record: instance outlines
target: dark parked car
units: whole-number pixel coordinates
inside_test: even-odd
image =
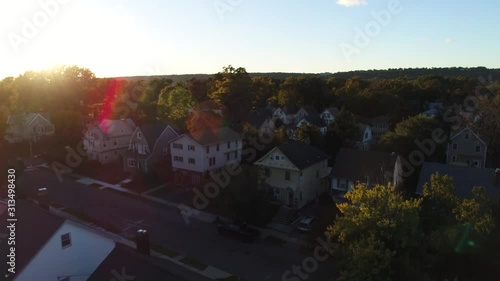
[[[247,242],[256,240],[260,236],[260,232],[257,228],[249,227],[246,223],[238,224],[223,222],[218,223],[218,230],[220,234],[226,236],[230,236]]]

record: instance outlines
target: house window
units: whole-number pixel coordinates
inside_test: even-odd
[[[285,180],[288,180],[289,182],[290,178],[290,171],[285,171]]]
[[[177,162],[183,162],[183,157],[179,156],[174,156],[174,161]]]
[[[193,158],[189,158],[188,161],[189,164],[195,164],[195,159]]]
[[[104,141],[102,145],[103,147],[104,149],[106,147],[106,143]]]
[[[274,160],[274,158],[272,154],[270,157],[270,160]]]
[[[195,151],[195,146],[193,145],[188,145],[188,151]]]
[[[211,157],[210,159],[209,157],[209,165],[211,166],[215,165],[216,161],[215,160],[216,158],[215,157]]]
[[[210,147],[208,146],[206,146],[206,152],[207,154],[210,153]]]
[[[231,142],[229,140],[227,143],[227,148],[229,149],[231,145],[230,146]]]
[[[234,157],[236,160],[238,156],[238,152],[236,150],[234,153]]]
[[[142,138],[142,134],[139,132],[137,136],[139,140],[140,139]]]
[[[469,139],[469,134],[467,133],[468,134],[464,134],[464,139]]]
[[[70,233],[66,233],[66,234],[61,235],[61,245],[63,249],[71,246],[71,238]]]
[[[475,149],[476,152],[480,152],[481,151],[481,147],[480,146],[476,146]]]
[[[456,156],[452,156],[452,160],[450,161],[455,162],[456,162],[457,159]]]
[[[480,162],[478,160],[474,160],[473,162],[475,167],[480,167]]]
[[[229,161],[230,159],[230,153],[227,153],[226,156],[226,160]]]
[[[235,141],[235,146],[238,147],[238,140]]]
[[[219,151],[220,150],[220,146],[218,143],[216,146],[216,151]]]
[[[453,150],[457,150],[458,148],[458,144],[454,143],[452,146]]]
[[[175,143],[173,145],[174,150],[175,149],[181,149],[182,151],[183,147],[183,144]]]
[[[114,146],[117,146],[117,141],[115,139],[114,144]]]

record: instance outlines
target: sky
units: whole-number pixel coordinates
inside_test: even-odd
[[[0,79],[21,74],[28,70],[41,70],[57,65],[77,65],[91,70],[98,77],[206,73],[210,74],[218,72],[225,66],[245,67],[248,72],[285,72],[316,73],[374,69],[421,67],[468,67],[483,66],[493,68],[500,68],[500,19],[497,14],[500,9],[500,0],[330,0],[147,0],[23,0],[19,1],[0,1]]]

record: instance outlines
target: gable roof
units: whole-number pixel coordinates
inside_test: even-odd
[[[325,124],[323,120],[319,115],[308,115],[303,118],[299,120],[298,120],[297,124],[301,122],[300,121],[304,120],[308,122],[309,124],[314,125],[321,128],[321,127],[325,126]]]
[[[28,125],[32,122],[39,116],[46,120],[46,121],[50,123],[50,117],[48,113],[19,113],[21,114],[17,114],[9,116],[7,120],[7,124],[10,125],[20,124],[24,125]]]
[[[90,130],[97,130],[101,132],[104,139],[108,139],[111,137],[117,137],[131,134],[135,131],[136,127],[135,123],[130,119],[119,120],[109,119],[104,119],[99,122],[99,124],[91,125],[87,128]],[[118,129],[128,127],[130,130],[130,132],[122,132]]]
[[[115,280],[117,276],[113,275],[114,270],[119,276],[125,275],[140,281],[144,280],[151,281],[207,281],[210,280],[196,273],[182,267],[167,260],[141,254],[135,250],[119,243],[117,243],[114,249],[92,274],[87,280],[90,281],[100,281]]]
[[[179,135],[174,129],[167,125],[161,123],[157,123],[153,124],[144,124],[140,126],[139,127],[139,128],[147,142],[151,150],[154,146],[159,137],[168,129],[170,131],[170,135],[166,137],[170,138],[168,139],[173,139],[177,137]],[[167,134],[169,133],[168,131]]]
[[[336,157],[335,164],[331,172],[332,177],[344,178],[356,181],[364,181],[368,176],[373,183],[385,184],[387,180],[386,179],[384,173],[387,172],[393,173],[395,164],[397,159],[397,156],[387,152],[373,151],[365,151],[347,148],[341,148]]]
[[[202,130],[194,132],[184,134],[172,140],[173,141],[178,139],[184,136],[186,136],[192,139],[198,143],[202,145],[207,145],[235,140],[241,140],[242,136],[238,133],[228,127],[215,128],[217,129],[206,128]]]
[[[287,142],[277,147],[277,149],[283,153],[298,169],[302,170],[310,166],[329,158],[329,156],[322,151],[312,146],[300,141],[288,140]]]
[[[256,110],[249,113],[245,119],[245,123],[246,122],[251,125],[258,128],[259,127],[269,118],[270,118],[272,114],[273,113],[269,111],[264,109],[265,110]]]
[[[39,208],[32,204],[19,199],[16,203],[16,215],[17,221],[15,222],[16,230],[16,274],[10,276],[3,280],[13,280],[42,248],[64,223],[64,219],[54,216],[44,210]],[[11,246],[7,244],[3,237],[1,237],[0,250],[1,253],[8,253],[8,250]],[[2,209],[3,213],[0,215],[0,219],[8,224],[8,212]],[[0,272],[7,273],[8,267],[6,263],[1,263],[0,268]],[[0,232],[3,233],[8,230],[4,227]]]
[[[437,172],[442,175],[448,175],[453,178],[456,188],[456,194],[461,198],[466,198],[472,196],[472,188],[475,186],[482,186],[486,188],[487,193],[491,196],[498,202],[500,195],[500,187],[495,187],[495,169],[480,168],[472,167],[465,167],[447,164],[428,162],[424,162],[420,174],[419,182],[417,186],[416,194],[422,194],[423,190],[423,186],[426,182],[430,182],[431,176]]]
[[[339,115],[337,114],[341,111],[336,107],[328,107],[330,108],[325,108],[327,109],[323,110],[328,112],[333,116]]]
[[[468,126],[466,126],[466,127],[459,131],[456,131],[451,133],[452,135],[450,138],[450,140],[452,140],[456,138],[458,136],[468,131],[471,133],[480,141],[485,145],[486,145],[486,142],[482,139],[481,138],[477,133]]]

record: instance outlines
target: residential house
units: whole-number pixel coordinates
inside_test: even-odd
[[[283,107],[279,107],[274,110],[272,114],[273,121],[275,122],[279,119],[286,125],[291,124],[295,124],[295,117],[296,111],[294,107],[288,105]]]
[[[314,200],[321,194],[326,191],[328,184],[328,170],[327,163],[329,156],[324,153],[320,150],[307,144],[297,141],[289,140],[288,142],[279,146],[274,148],[253,164],[259,167],[259,173],[262,180],[260,187],[271,188],[275,197],[280,203],[292,208],[297,209],[304,207],[305,205]]]
[[[89,126],[84,137],[84,147],[87,152],[89,160],[94,160],[98,161],[102,164],[110,163],[120,161],[122,157],[129,149],[130,140],[135,131],[136,126],[131,119],[116,120],[104,119],[98,124]]]
[[[54,134],[55,130],[54,125],[51,123],[49,115],[45,113],[26,113],[22,114],[18,114],[9,116],[7,120],[7,126],[5,134],[5,139],[10,143],[15,143],[29,140],[33,140],[35,141],[44,136],[50,136]]]
[[[472,197],[472,191],[473,187],[478,186],[484,187],[488,195],[491,196],[494,201],[500,204],[500,169],[475,168],[471,167],[466,167],[447,164],[430,162],[424,162],[421,169],[419,181],[416,192],[417,194],[422,195],[423,193],[423,187],[425,183],[430,183],[431,175],[438,173],[441,175],[448,175],[452,177],[455,184],[457,197],[458,196],[463,199]]]
[[[437,102],[431,102],[426,105],[426,110],[420,114],[423,114],[424,116],[431,117],[435,118],[442,115],[444,108],[444,107],[443,103]]]
[[[7,255],[11,252],[11,247],[15,247],[15,275],[8,271],[9,265],[6,261],[0,264],[3,280],[28,281],[41,280],[68,281],[85,281],[88,277],[111,252],[116,245],[112,237],[70,220],[57,217],[29,202],[17,200],[16,205],[16,211],[15,234],[15,245],[7,242],[9,228],[4,227],[0,232],[0,253]],[[0,203],[0,218],[3,222],[7,222],[9,218],[6,203]]]
[[[170,141],[171,141],[179,136],[178,132],[170,126],[159,123],[157,124],[145,124],[137,127],[131,137],[127,153],[124,155],[123,159],[124,171],[134,175],[145,173],[152,171],[156,165],[162,162],[170,162]]]
[[[336,107],[330,107],[323,110],[323,111],[320,115],[320,116],[323,120],[327,126],[331,123],[334,122],[336,116],[339,114],[340,110]]]
[[[374,140],[378,142],[385,135],[389,129],[390,123],[390,118],[387,116],[377,116],[379,117],[372,118],[370,121],[373,136]]]
[[[370,186],[378,184],[385,185],[390,183],[395,184],[396,175],[402,175],[401,165],[397,165],[398,156],[393,153],[374,151],[367,151],[345,148],[341,148],[336,157],[335,163],[331,173],[331,195],[341,194],[341,198],[344,193],[352,190],[352,186],[358,182],[365,185]],[[401,179],[398,177],[396,184],[399,184]]]
[[[313,107],[309,106],[304,106],[306,107],[303,107],[297,112],[295,120],[296,120],[296,126],[294,127],[298,128],[305,124],[311,126],[315,126],[319,128],[322,134],[326,134],[327,129],[327,125],[326,124],[323,120],[320,115]]]
[[[203,179],[209,172],[221,170],[229,163],[240,163],[242,155],[242,147],[243,143],[241,134],[238,133],[227,127],[223,127],[214,130],[208,129],[191,133],[183,134],[171,141],[170,147],[172,166],[176,183],[187,185],[196,185],[201,184]]]
[[[447,163],[449,164],[473,167],[484,168],[485,166],[487,151],[487,145],[485,141],[469,127],[466,127],[460,131],[452,132],[447,149]]]
[[[269,134],[273,132],[275,128],[275,123],[272,117],[272,113],[271,111],[263,110],[254,110],[248,114],[245,120],[245,122],[256,129],[260,134],[264,134],[265,133]]]
[[[356,147],[359,149],[364,150],[369,150],[373,142],[373,133],[372,129],[369,125],[361,123],[358,123],[357,125],[360,131],[361,135],[360,140],[356,143]]]

